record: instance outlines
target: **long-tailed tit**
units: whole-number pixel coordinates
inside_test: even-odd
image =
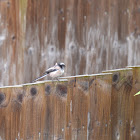
[[[65,64],[63,63],[58,63],[57,65],[57,62],[54,66],[46,70],[46,72],[42,75],[44,76],[39,77],[32,82],[35,82],[43,78],[48,75],[52,78],[52,81],[55,77],[59,82],[58,76],[59,78],[64,72]]]

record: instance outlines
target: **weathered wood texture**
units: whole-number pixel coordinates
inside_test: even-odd
[[[132,110],[131,119],[131,125],[130,129],[132,138],[134,140],[139,140],[140,138],[140,128],[139,130],[140,126],[140,109],[139,111],[140,105],[140,96],[135,96],[137,97],[133,97],[133,100],[131,106]],[[140,91],[140,66],[138,67],[139,66],[135,66],[130,68],[134,69],[133,70],[133,84],[131,94],[133,95],[139,91]]]
[[[106,75],[98,75],[92,78],[91,77],[89,82],[91,87],[90,90],[90,100],[89,104],[88,121],[88,132],[87,130],[88,134],[87,139],[90,140],[111,140],[111,120],[110,116],[111,110],[111,99],[112,79],[112,75],[110,74]],[[93,81],[93,85],[92,83]]]
[[[87,76],[83,76],[83,77],[76,78],[78,77],[72,77],[74,78],[70,79],[70,86],[68,92],[67,104],[66,109],[67,109],[66,124],[66,129],[67,127],[65,139],[71,140],[83,140],[87,138],[87,123],[88,119],[87,116],[88,112],[89,94],[89,77]]]
[[[87,76],[80,77],[76,77],[72,78],[69,82],[71,83],[69,88],[67,100],[67,104],[66,109],[67,109],[66,124],[66,132],[65,139],[68,140],[84,140],[88,139],[93,140],[102,140],[106,139],[110,140],[111,136],[111,132],[110,125],[111,121],[110,119],[111,99],[111,76],[109,73],[109,75]]]
[[[47,140],[45,139],[51,140],[64,139],[65,119],[65,108],[67,93],[67,82],[51,83],[52,82],[48,83],[42,83],[35,85],[25,85],[21,88],[22,87],[18,88],[17,87],[13,88],[1,88],[0,91],[0,114],[1,112],[0,121],[0,139],[5,140],[28,140],[26,139],[33,140],[37,140],[41,139]]]
[[[119,69],[121,70],[105,71],[107,72],[111,72],[113,73],[112,82],[111,107],[111,125],[112,135],[111,139],[114,140],[119,140],[117,139],[124,140],[132,140],[131,130],[132,128],[131,126],[132,120],[133,106],[133,95],[135,95],[131,93],[133,80],[133,73],[132,69]]]
[[[140,115],[139,109],[140,105],[140,100],[139,96],[133,96],[136,92],[140,90],[140,67],[129,68],[109,71],[107,71],[101,74],[75,76],[71,77],[64,77],[69,80],[65,80],[50,82],[52,81],[41,82],[11,87],[1,87],[0,90],[0,139],[5,140],[26,140],[24,139],[34,140],[80,140],[139,140],[140,136],[140,125],[139,121]]]
[[[136,65],[140,64],[140,13],[139,6],[140,2],[136,0],[94,0],[21,0],[0,0],[0,66],[0,85],[11,85],[29,82],[42,74],[47,68],[51,66],[57,61],[62,61],[66,63],[66,75],[88,74],[101,72],[103,70],[118,68],[124,67],[128,65]]]

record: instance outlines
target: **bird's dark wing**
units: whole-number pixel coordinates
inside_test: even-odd
[[[52,68],[54,69],[51,68],[47,70],[46,71],[44,74],[48,74],[52,72],[59,70],[57,69],[56,69]]]
[[[35,82],[45,77],[46,76],[48,75],[46,74],[45,74],[42,76],[37,78],[32,82]]]
[[[57,71],[59,69],[55,68],[50,68],[47,70],[46,71],[43,75],[44,76],[39,77],[32,82],[36,82],[36,81],[41,79],[45,77],[45,75],[46,77],[48,73],[49,74],[51,72]]]

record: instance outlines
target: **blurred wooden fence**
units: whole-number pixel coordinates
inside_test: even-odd
[[[92,74],[95,73],[101,73],[103,70],[121,68],[130,65],[140,65],[140,0],[65,0],[0,0],[0,86],[14,85],[19,84],[28,83],[43,73],[48,68],[58,62],[64,62],[67,66],[65,70],[65,76]]]
[[[0,88],[0,140],[140,140],[140,96],[133,97],[133,95],[140,90],[140,67],[136,66],[136,67],[121,69],[116,70],[106,71],[100,74],[90,75],[85,75],[70,77],[63,78],[61,82],[54,82],[48,81],[29,84],[19,86],[3,87]]]

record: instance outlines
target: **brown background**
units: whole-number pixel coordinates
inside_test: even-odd
[[[64,0],[0,0],[0,86],[5,85],[21,84],[22,83],[30,82],[34,79],[39,76],[49,67],[61,61],[67,64],[65,76],[84,74],[98,73],[103,70],[120,68],[132,65],[140,65],[140,7],[139,9],[140,2],[136,0]]]

